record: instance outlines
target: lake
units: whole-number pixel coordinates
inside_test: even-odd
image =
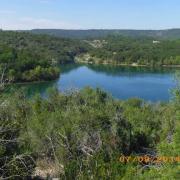
[[[61,91],[66,91],[72,89],[80,89],[84,87],[89,86],[94,88],[98,87],[102,89],[110,94],[114,97],[120,99],[126,99],[136,97],[146,100],[154,102],[161,101],[167,101],[171,98],[170,91],[174,86],[175,88],[174,75],[177,69],[165,68],[155,69],[151,68],[137,67],[131,67],[104,65],[86,65],[70,64],[61,66],[61,74],[58,80],[50,82],[42,83],[37,83],[25,85],[20,86],[26,87],[29,95],[36,93],[41,93],[39,94],[45,95],[48,88],[53,87],[57,87]]]

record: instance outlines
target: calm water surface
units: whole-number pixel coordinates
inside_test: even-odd
[[[45,95],[48,88],[53,87],[57,87],[61,91],[65,91],[71,89],[80,89],[87,86],[90,86],[94,88],[98,87],[101,88],[112,95],[114,97],[120,99],[126,99],[130,98],[137,97],[150,101],[168,101],[170,98],[170,91],[175,85],[174,79],[174,75],[177,70],[173,69],[165,68],[160,69],[129,67],[118,67],[106,65],[81,65],[73,64],[61,66],[61,74],[58,80],[52,82],[22,85],[27,88],[28,94],[33,95],[31,94],[38,93]]]

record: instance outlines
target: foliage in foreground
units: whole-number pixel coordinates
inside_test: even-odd
[[[167,104],[150,104],[138,99],[132,99],[125,101],[114,100],[105,93],[99,89],[93,90],[89,87],[79,92],[70,92],[66,94],[59,93],[55,90],[51,90],[48,97],[43,100],[39,95],[30,100],[25,97],[21,91],[10,97],[1,96],[0,101],[0,144],[0,177],[13,179],[17,177],[20,179],[24,177],[42,175],[46,176],[50,172],[51,177],[60,177],[63,179],[148,179],[156,178],[163,179],[179,179],[179,163],[144,164],[136,162],[127,163],[123,163],[118,160],[121,155],[130,156],[135,156],[151,152],[158,156],[178,156],[180,149],[179,145],[180,129],[178,118],[179,118],[179,108],[178,91],[175,92],[177,97],[175,102]]]

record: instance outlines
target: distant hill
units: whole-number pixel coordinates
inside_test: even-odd
[[[52,35],[57,37],[72,38],[82,39],[91,38],[97,38],[104,37],[108,35],[119,35],[133,37],[142,37],[140,36],[151,37],[161,39],[180,39],[180,29],[176,29],[160,30],[107,30],[103,29],[85,30],[72,30],[54,29],[34,29],[29,32],[31,32],[37,34],[45,34]]]

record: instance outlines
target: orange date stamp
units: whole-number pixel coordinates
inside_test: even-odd
[[[175,163],[180,163],[180,156],[172,157],[174,156],[158,156],[154,157],[146,155],[142,156],[120,156],[119,161],[119,162],[124,163],[136,162],[141,163],[148,163],[146,164],[151,163],[173,163],[177,162]]]

